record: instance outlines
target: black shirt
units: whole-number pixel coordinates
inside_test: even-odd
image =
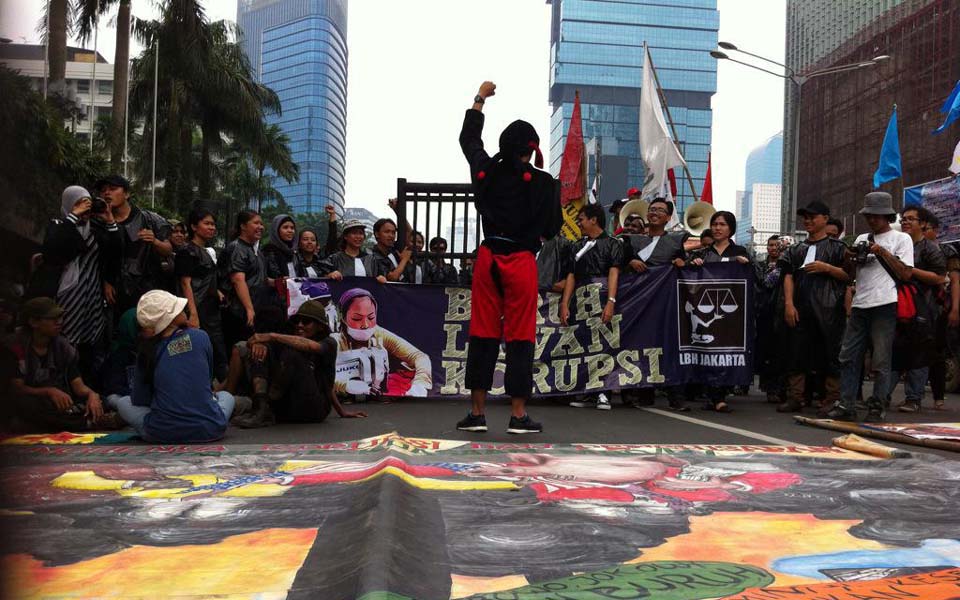
[[[661,266],[671,264],[674,259],[686,259],[684,247],[685,235],[666,234],[656,237],[648,235],[627,235],[621,236],[625,242],[624,264],[626,264],[635,259],[641,260],[649,267]],[[653,243],[656,238],[656,244],[645,261],[642,257],[649,245]]]
[[[691,253],[689,261],[698,258],[702,259],[704,263],[732,262],[736,257],[741,256],[749,258],[749,255],[744,247],[731,242],[727,246],[722,253],[718,252],[713,244],[709,247]]]
[[[178,280],[183,277],[190,277],[194,299],[197,304],[210,300],[217,302],[218,279],[217,274],[217,265],[207,248],[202,248],[191,242],[179,249],[175,256],[175,274]]]
[[[786,249],[778,261],[783,276],[791,274],[794,281],[794,305],[800,310],[819,306],[829,308],[835,306],[843,300],[846,283],[836,279],[825,273],[810,274],[803,269],[808,254],[814,247],[814,260],[826,263],[835,267],[843,267],[846,245],[838,240],[827,237],[815,242],[805,240]]]
[[[455,286],[459,285],[459,275],[456,267],[446,262],[442,262],[438,265],[433,261],[428,261],[423,264],[425,271],[425,283]]]
[[[560,183],[546,172],[530,169],[531,180],[525,181],[507,161],[493,162],[485,150],[481,137],[484,121],[483,113],[473,109],[467,109],[459,139],[462,151],[470,166],[471,179],[476,196],[475,205],[480,215],[485,239],[483,243],[495,252],[525,250],[535,253],[540,249],[541,239],[550,239],[557,235],[562,223],[560,203]],[[494,238],[505,238],[506,242]]]
[[[130,212],[126,220],[118,223],[122,236],[122,263],[120,269],[119,291],[126,301],[135,303],[143,293],[160,286],[162,277],[160,257],[154,251],[152,245],[138,239],[139,232],[145,228],[152,231],[157,240],[165,241],[169,239],[172,227],[164,218],[153,212],[142,209],[131,203]]]
[[[575,279],[579,283],[588,279],[603,277],[607,277],[611,268],[615,267],[620,268],[623,262],[624,249],[621,241],[603,232],[600,236],[592,240],[586,236],[574,244],[570,251]],[[585,249],[592,243],[592,247]]]
[[[914,243],[914,268],[935,273],[941,276],[945,276],[947,271],[947,261],[943,252],[938,244],[924,238]],[[937,297],[943,286],[925,284],[915,279],[913,281],[916,285],[918,290],[925,300],[925,316],[931,321],[935,320],[938,310]],[[922,308],[918,304],[918,309]]]
[[[219,260],[218,271],[221,286],[224,290],[229,300],[229,308],[234,314],[239,315],[243,314],[245,310],[236,293],[231,282],[231,276],[235,273],[243,273],[252,299],[254,299],[256,290],[265,285],[266,279],[264,262],[256,247],[239,238],[230,242],[224,250]]]
[[[538,285],[539,289],[551,289],[557,282],[561,282],[573,269],[573,255],[571,251],[573,243],[564,237],[558,235],[544,243],[537,257]]]

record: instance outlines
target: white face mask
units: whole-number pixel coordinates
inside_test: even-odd
[[[347,327],[347,332],[349,336],[353,339],[357,341],[364,342],[368,341],[373,335],[376,327],[365,329],[358,329]]]

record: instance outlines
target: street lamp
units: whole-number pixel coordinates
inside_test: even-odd
[[[717,43],[723,49],[741,53],[781,67],[785,70],[786,74],[777,73],[750,63],[733,59],[724,52],[715,50],[709,52],[712,57],[719,60],[728,60],[775,76],[792,82],[796,87],[797,92],[796,113],[793,130],[794,146],[793,156],[792,191],[791,196],[793,209],[797,208],[800,123],[801,113],[802,85],[813,78],[875,66],[879,63],[891,59],[890,55],[879,55],[869,60],[835,66],[803,74],[798,74],[791,68],[781,63],[740,49],[732,43],[722,41]]]

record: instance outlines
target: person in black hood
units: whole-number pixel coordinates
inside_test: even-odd
[[[266,267],[266,275],[269,283],[282,277],[297,277],[295,247],[297,236],[295,220],[288,214],[280,214],[273,218],[270,226],[268,243],[263,247],[262,251]]]
[[[484,120],[482,109],[486,99],[494,95],[496,86],[490,81],[482,83],[471,109],[467,110],[459,139],[462,150],[469,164],[477,211],[480,215],[485,239],[478,251],[473,273],[470,336],[466,370],[466,385],[471,389],[472,409],[456,426],[461,431],[487,431],[484,409],[487,394],[493,385],[493,376],[502,339],[506,340],[506,369],[503,385],[512,402],[512,413],[507,433],[540,432],[543,428],[526,414],[525,403],[531,392],[538,294],[535,254],[540,248],[542,240],[552,238],[560,231],[559,181],[542,171],[543,159],[536,130],[529,123],[519,120],[513,122],[502,133],[499,141],[500,151],[491,158],[485,151],[481,137]],[[534,154],[537,170],[529,164]]]

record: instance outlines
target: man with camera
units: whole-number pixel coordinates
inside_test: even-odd
[[[861,234],[856,240],[850,257],[856,265],[856,280],[855,293],[839,356],[841,371],[841,398],[828,413],[829,419],[856,420],[855,401],[862,376],[863,359],[867,346],[872,342],[871,368],[874,374],[873,394],[867,400],[866,422],[878,422],[884,419],[886,398],[889,390],[893,340],[897,321],[898,283],[910,280],[914,263],[913,242],[908,234],[892,230],[891,225],[896,219],[896,212],[892,206],[892,197],[886,192],[876,191],[865,195],[864,206],[859,212],[865,217],[870,233]]]

